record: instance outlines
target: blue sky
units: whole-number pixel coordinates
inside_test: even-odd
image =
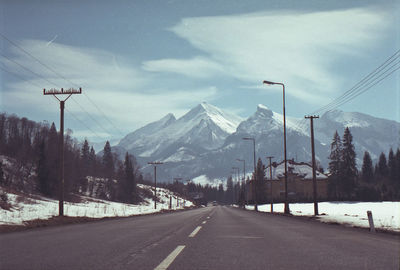
[[[84,94],[75,96],[66,103],[65,127],[72,129],[77,137],[97,141],[120,137],[171,112],[179,117],[200,102],[205,101],[246,118],[256,111],[257,104],[262,103],[277,112],[282,112],[282,93],[279,87],[264,86],[260,83],[264,80],[284,82],[286,86],[287,115],[301,118],[325,105],[349,89],[400,48],[400,23],[396,15],[400,14],[400,1],[161,1],[39,1],[1,0],[0,32],[63,77],[58,76],[0,36],[1,51],[0,62],[1,110],[38,121],[45,120],[59,124],[59,107],[54,97],[42,95],[42,88],[82,86]],[[399,109],[400,97],[399,70],[362,95],[338,108],[345,111],[357,111],[384,118],[400,121]]]

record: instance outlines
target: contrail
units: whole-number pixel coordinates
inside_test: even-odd
[[[46,46],[49,46],[58,36],[59,35],[55,35],[54,38],[47,43]]]

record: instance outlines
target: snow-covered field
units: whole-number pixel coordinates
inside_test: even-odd
[[[323,222],[335,222],[351,226],[364,227],[370,228],[367,215],[367,211],[371,211],[373,217],[375,228],[390,230],[400,232],[400,202],[320,202],[318,205],[320,215],[316,218]],[[313,203],[295,203],[290,205],[291,214],[301,216],[312,216],[314,212],[314,207]],[[258,205],[259,212],[270,212],[270,204]],[[274,212],[284,213],[284,204],[274,204]],[[254,210],[254,206],[247,206],[246,208],[250,210]]]
[[[72,217],[89,217],[93,218],[114,217],[118,217],[147,214],[169,209],[170,195],[172,195],[172,210],[182,209],[185,207],[193,206],[193,203],[178,197],[178,202],[175,196],[171,191],[161,188],[157,188],[157,195],[161,202],[157,202],[157,209],[154,209],[154,201],[149,197],[146,201],[137,205],[114,202],[87,197],[82,197],[82,202],[78,203],[73,203],[65,202],[64,207],[64,215]],[[47,219],[58,215],[58,201],[42,197],[28,198],[19,196],[8,192],[8,201],[12,207],[9,211],[0,208],[0,225],[22,225],[26,221],[38,219]],[[149,186],[138,184],[139,187],[152,190]],[[177,205],[179,201],[179,207]]]

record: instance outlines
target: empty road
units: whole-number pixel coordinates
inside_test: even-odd
[[[398,236],[380,233],[372,234],[366,231],[282,216],[276,216],[228,207],[216,206],[181,212],[144,216],[55,227],[37,229],[0,235],[0,269],[158,269],[230,269],[358,269],[399,269],[400,241]]]

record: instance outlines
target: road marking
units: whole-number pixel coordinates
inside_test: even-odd
[[[202,224],[206,224],[207,221],[203,221]]]
[[[195,237],[195,236],[202,227],[200,226],[199,226],[195,228],[193,232],[188,236],[190,237]]]
[[[208,216],[207,219],[210,219],[210,216]]]
[[[166,257],[154,270],[166,270],[169,266],[175,259],[185,247],[184,245],[180,245]]]

